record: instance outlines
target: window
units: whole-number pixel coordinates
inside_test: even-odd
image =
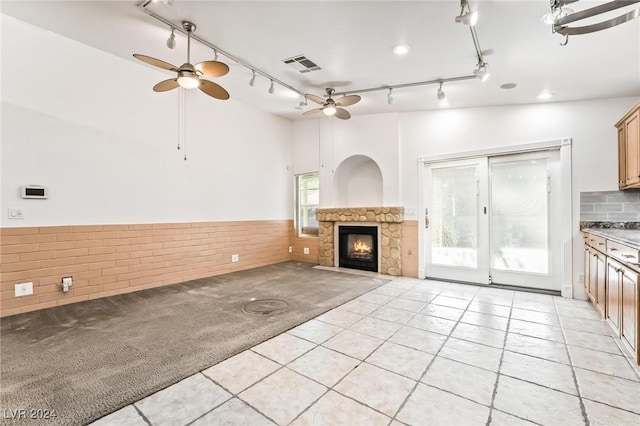
[[[319,205],[319,177],[318,173],[311,173],[296,176],[296,192],[297,196],[296,203],[296,219],[297,235],[301,237],[317,237],[319,225],[316,218],[316,211]]]

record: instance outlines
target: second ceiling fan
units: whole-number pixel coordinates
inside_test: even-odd
[[[336,90],[332,88],[327,88],[326,91],[327,99],[322,98],[322,97],[310,94],[305,95],[306,98],[323,106],[305,112],[303,115],[312,115],[321,112],[328,116],[334,116],[340,119],[346,120],[350,118],[351,114],[347,110],[341,107],[353,105],[360,101],[361,97],[358,95],[346,95],[334,101],[332,97]]]

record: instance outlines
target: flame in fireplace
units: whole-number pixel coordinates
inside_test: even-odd
[[[357,240],[357,241],[353,243],[353,251],[356,253],[371,253],[372,250],[370,246],[364,242],[360,240]]]

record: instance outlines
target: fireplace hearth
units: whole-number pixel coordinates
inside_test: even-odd
[[[339,266],[344,267],[374,272],[378,272],[378,226],[339,226],[338,232],[339,240]]]

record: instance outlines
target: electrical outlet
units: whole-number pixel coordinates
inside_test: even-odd
[[[233,254],[231,257],[231,262],[238,262],[239,260],[239,255],[237,254]]]
[[[578,283],[584,283],[584,274],[581,273],[577,275],[577,279]]]
[[[309,249],[310,248],[306,247],[303,249],[303,253],[305,254],[309,254]]]
[[[15,289],[15,297],[21,297],[31,295],[33,294],[33,282],[29,282],[25,283],[15,284],[14,291]]]
[[[289,246],[288,248],[288,252],[291,253],[292,253],[292,246]]]
[[[65,293],[69,291],[73,284],[73,280],[71,276],[67,277],[63,277],[62,280],[61,286],[62,288]]]
[[[24,217],[23,210],[19,208],[9,208],[8,211],[8,218],[11,219],[24,219]]]

